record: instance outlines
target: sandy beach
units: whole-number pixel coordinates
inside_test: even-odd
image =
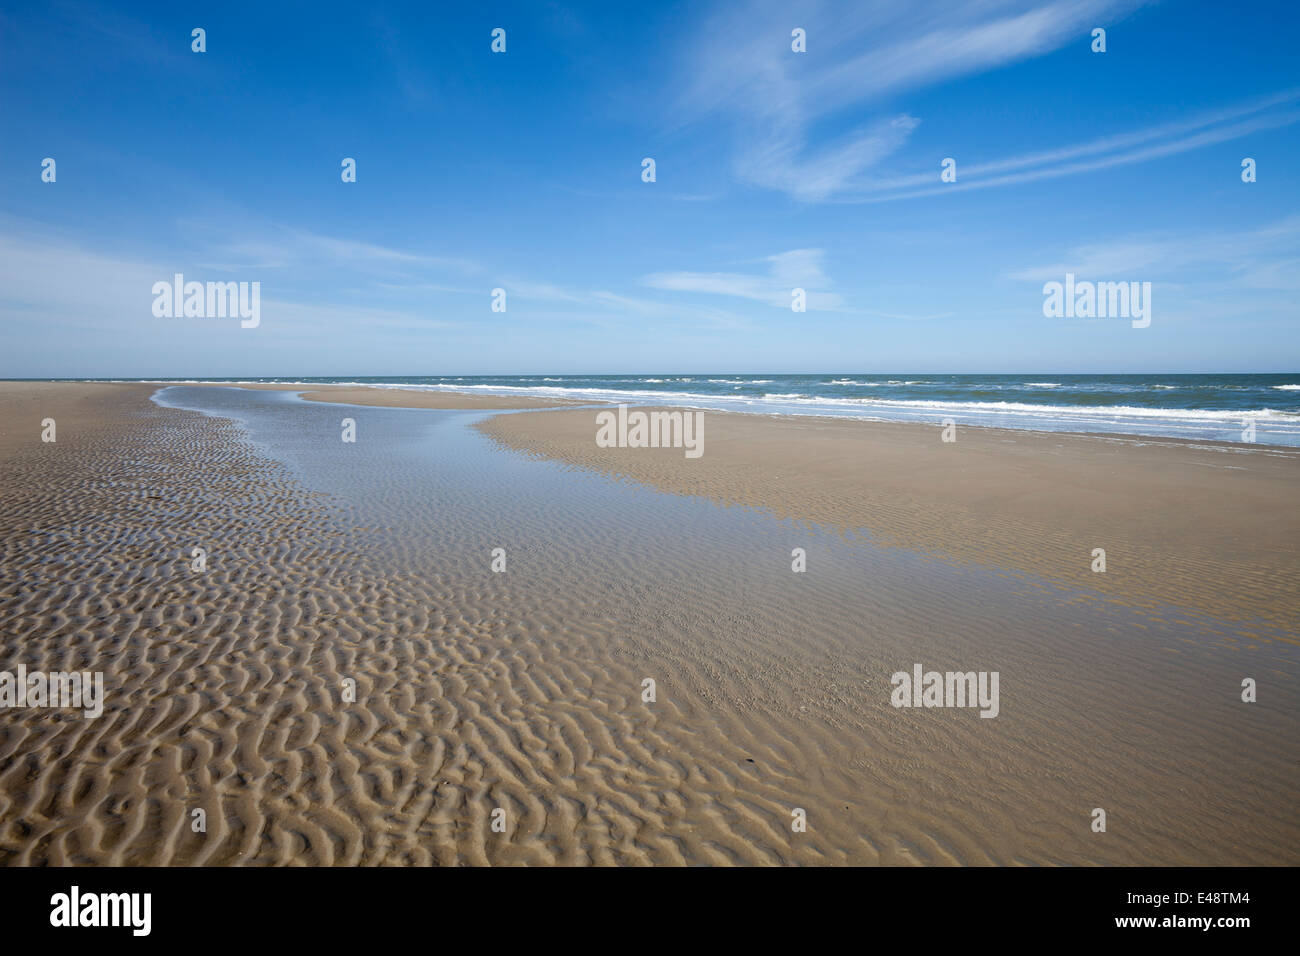
[[[1030,573],[1076,587],[1093,590],[1153,612],[1190,609],[1243,621],[1268,621],[1294,637],[1300,625],[1300,511],[1290,502],[1300,484],[1300,451],[1289,448],[1092,435],[1050,434],[987,428],[962,428],[945,444],[940,426],[708,413],[707,453],[692,462],[676,449],[599,448],[592,411],[558,411],[489,419],[479,427],[507,446],[643,483],[677,494],[705,496],[722,504],[760,508],[782,518],[823,525],[847,533],[868,531],[875,541],[993,567]],[[1107,572],[1092,571],[1095,548],[1106,550]]]
[[[107,695],[102,717],[37,706],[0,712],[0,864],[469,865],[1278,864],[1300,863],[1300,653],[1297,642],[1300,453],[1290,449],[964,428],[947,444],[931,426],[706,413],[705,451],[597,448],[595,410],[539,400],[382,389],[171,387],[140,384],[0,383],[0,669],[103,671]],[[1001,673],[1000,712],[892,706],[891,675],[914,666]],[[1258,703],[1241,701],[1242,679],[1258,681]],[[339,440],[343,417],[356,420],[356,443]],[[1107,809],[1107,832],[1091,829],[1094,808]],[[806,551],[807,571],[792,572],[792,549]],[[57,441],[41,441],[44,419],[56,420]],[[1106,573],[1092,571],[1095,548],[1106,549]]]

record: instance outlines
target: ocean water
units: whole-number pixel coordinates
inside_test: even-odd
[[[986,375],[904,373],[746,374],[711,373],[584,376],[418,376],[216,379],[206,381],[367,385],[637,403],[667,403],[707,409],[937,423],[949,418],[961,425],[1053,431],[1096,432],[1300,446],[1300,374],[1081,375],[1044,374]]]

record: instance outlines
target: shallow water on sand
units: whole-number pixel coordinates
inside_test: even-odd
[[[326,494],[369,571],[357,581],[357,632],[383,627],[375,655],[352,666],[417,707],[388,717],[403,748],[392,758],[445,791],[409,838],[434,843],[439,862],[1294,863],[1300,854],[1297,818],[1297,656],[1292,645],[1247,639],[1230,625],[1165,609],[1142,613],[1045,582],[973,568],[781,521],[751,510],[674,496],[503,450],[468,425],[490,413],[361,407],[305,402],[280,392],[174,386],[155,400],[239,420],[256,446],[290,466],[305,488]],[[924,669],[1000,672],[999,715],[982,720],[975,709],[892,708],[890,674]],[[1240,702],[1241,678],[1260,679],[1261,703]],[[486,821],[497,806],[507,810],[508,832],[492,833]],[[491,548],[506,549],[507,573],[490,572]],[[417,664],[384,648],[399,642],[427,659]],[[790,572],[794,547],[807,549],[808,572]],[[1089,829],[1095,807],[1108,810],[1108,833]],[[342,418],[356,419],[356,444],[341,442]],[[807,832],[790,830],[795,808],[807,811]],[[657,701],[641,701],[644,678],[656,680]],[[435,740],[427,756],[411,750],[410,739]],[[397,840],[385,859],[404,859]]]

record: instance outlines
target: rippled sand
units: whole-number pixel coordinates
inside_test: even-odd
[[[595,442],[595,411],[562,411],[491,418],[479,427],[505,445],[683,494],[703,495],[724,504],[740,504],[838,529],[870,529],[876,540],[979,564],[1043,575],[1064,584],[1101,592],[1132,607],[1195,609],[1210,615],[1273,625],[1277,636],[1295,640],[1300,630],[1300,510],[1293,502],[1300,485],[1300,449],[1272,446],[960,427],[951,443],[942,442],[940,426],[707,412],[706,453],[692,462],[679,450],[599,448]],[[1093,548],[1106,550],[1107,573],[1093,573]]]
[[[0,668],[103,669],[109,698],[102,718],[36,709],[0,711],[0,861],[12,864],[342,864],[1293,863],[1299,858],[1297,656],[1284,631],[1203,614],[1150,613],[1052,580],[938,559],[691,496],[667,495],[501,449],[471,428],[475,412],[344,407],[231,389],[171,389],[167,401],[212,413],[154,406],[141,386],[1,385]],[[898,710],[889,706],[889,675],[918,661],[935,668],[1000,670],[1002,714],[988,721],[969,710]],[[1241,676],[1260,679],[1260,703],[1239,702]],[[1089,813],[1099,805],[1111,815],[1107,834],[1091,833]],[[510,555],[506,574],[491,573],[489,551],[500,545]],[[809,573],[790,573],[792,547],[809,550]],[[40,419],[58,419],[58,443],[40,443]],[[356,418],[358,443],[339,442],[342,416]],[[193,546],[208,548],[207,571],[188,569]],[[807,810],[808,832],[791,832],[792,809]],[[207,833],[191,831],[192,809],[207,811]],[[657,681],[657,701],[641,701],[644,678]],[[342,698],[346,678],[356,680],[356,702]],[[507,832],[490,828],[499,807]]]

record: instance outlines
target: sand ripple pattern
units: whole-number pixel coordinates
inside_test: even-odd
[[[1240,673],[1240,645],[1213,646],[1174,627],[1135,641],[1130,618],[1101,604],[1035,643],[1038,608],[1069,608],[1078,597],[1008,578],[1005,603],[971,599],[989,584],[928,563],[871,565],[870,589],[848,557],[819,576],[788,573],[791,526],[764,519],[773,560],[722,548],[697,565],[674,534],[648,535],[635,517],[560,515],[561,532],[511,550],[518,571],[488,576],[462,556],[483,554],[479,534],[441,516],[462,511],[452,490],[417,517],[397,475],[373,479],[421,531],[405,535],[347,501],[306,488],[287,467],[264,456],[232,420],[149,406],[139,391],[120,391],[78,430],[62,428],[57,445],[18,444],[0,467],[0,668],[104,670],[108,703],[97,721],[59,710],[10,710],[0,716],[0,861],[8,864],[245,865],[1211,863],[1297,862],[1295,690],[1277,691],[1269,707],[1244,714],[1216,685]],[[898,711],[888,707],[888,673],[912,659],[941,666],[987,660],[1004,672],[1004,716],[987,722],[970,711]],[[1249,664],[1294,686],[1295,660],[1274,644]],[[706,528],[735,518],[707,502],[678,502]],[[1088,810],[1111,807],[1110,840],[1088,832]],[[941,585],[920,605],[908,583],[937,575]],[[194,546],[208,548],[208,571],[188,569]],[[641,703],[642,677],[658,680],[658,702]],[[808,811],[808,833],[790,832],[794,807]],[[192,832],[192,810],[206,811],[207,833]],[[507,832],[492,832],[494,809],[505,809]],[[356,681],[356,702],[342,698],[347,678]]]
[[[427,580],[369,559],[333,503],[298,486],[282,466],[259,455],[231,421],[121,402],[108,420],[52,445],[36,445],[5,460],[0,591],[0,656],[6,668],[105,670],[108,703],[96,721],[66,710],[10,710],[0,723],[0,861],[21,865],[403,864],[781,862],[789,856],[785,800],[753,794],[724,808],[717,796],[745,784],[745,769],[702,767],[658,729],[678,715],[670,702],[653,712],[639,702],[639,670],[615,646],[589,656],[592,630],[558,610],[500,614],[489,595],[452,589],[431,602]],[[493,834],[489,814],[499,806],[508,813],[509,834]],[[190,571],[190,549],[208,549],[208,571]],[[342,703],[343,678],[356,679],[357,704]],[[192,810],[206,811],[206,834],[191,831]],[[827,845],[817,855],[843,859]]]

